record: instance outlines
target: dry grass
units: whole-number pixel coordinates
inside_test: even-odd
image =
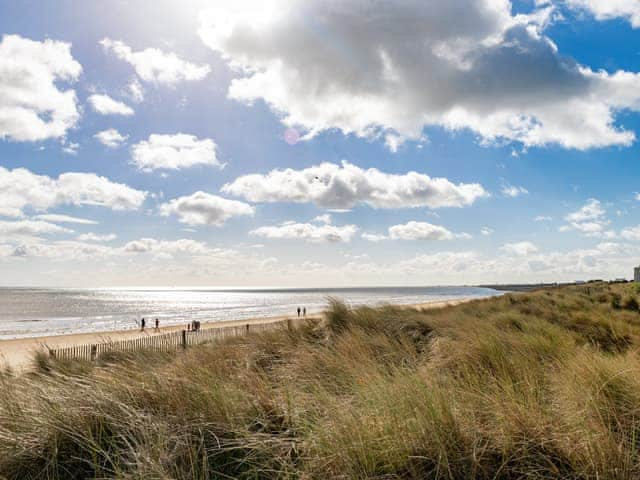
[[[634,285],[591,284],[483,300],[439,310],[416,311],[396,308],[350,310],[333,300],[325,323],[310,325],[293,332],[284,331],[235,339],[177,354],[145,353],[113,356],[98,365],[37,359],[39,373],[27,376],[0,375],[0,478],[19,479],[125,478],[129,479],[282,478],[412,478],[566,478],[631,479],[640,476],[638,445],[640,430],[640,318]]]

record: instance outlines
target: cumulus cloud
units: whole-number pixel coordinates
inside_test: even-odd
[[[531,242],[527,241],[520,241],[522,242],[507,243],[502,246],[501,250],[510,255],[523,256],[538,252],[538,247]]]
[[[121,41],[115,41],[105,37],[99,42],[107,51],[111,51],[121,60],[125,61],[134,67],[136,74],[144,81],[164,85],[173,86],[179,82],[185,81],[202,80],[210,71],[210,67],[206,65],[199,65],[184,60],[173,53],[167,53],[155,48],[149,48],[139,51],[133,51],[131,47]]]
[[[573,9],[587,11],[593,15],[597,20],[607,20],[615,18],[626,18],[634,28],[640,28],[640,3],[636,0],[565,0],[566,4]]]
[[[109,242],[115,240],[118,236],[115,234],[108,234],[102,235],[96,234],[92,232],[84,233],[76,237],[78,241],[87,242]]]
[[[469,129],[479,135],[483,142],[516,141],[526,146],[560,145],[567,148],[584,149],[614,145],[629,145],[635,140],[635,133],[616,124],[616,114],[623,109],[640,109],[640,75],[635,72],[594,70],[563,54],[543,30],[552,11],[549,7],[529,15],[512,15],[512,6],[509,0],[457,0],[405,1],[383,0],[371,9],[368,1],[328,2],[321,0],[238,0],[234,2],[220,2],[201,14],[199,34],[204,43],[222,56],[241,75],[230,83],[228,97],[247,104],[262,99],[279,115],[286,126],[306,128],[306,138],[331,128],[365,137],[385,137],[390,148],[397,148],[398,139],[420,139],[424,127],[439,126],[449,130]],[[300,22],[300,18],[313,19],[313,26]]]
[[[444,178],[434,178],[415,172],[411,172],[401,175],[385,173],[373,168],[365,170],[344,160],[341,165],[326,163],[300,170],[289,169],[273,170],[266,175],[256,174],[242,176],[222,187],[223,192],[242,197],[253,202],[293,202],[302,203],[311,202],[323,208],[338,209],[350,209],[359,204],[366,204],[374,208],[400,208],[423,207],[434,208],[467,206],[488,195],[482,186],[476,183],[463,183],[455,184]]]
[[[40,214],[42,215],[37,215],[33,218],[50,222],[59,223],[70,223],[77,224],[94,225],[99,223],[93,220],[60,214]]]
[[[108,257],[114,254],[114,249],[103,245],[87,243],[70,240],[47,243],[24,243],[12,246],[7,256],[14,257],[24,257],[22,258],[34,257],[47,258],[57,260],[84,260]]]
[[[138,103],[143,102],[145,93],[142,85],[135,76],[131,80],[127,86],[126,90],[126,94],[133,102]]]
[[[124,184],[112,182],[108,179],[92,173],[69,172],[61,174],[57,179],[44,175],[37,175],[26,169],[20,168],[10,170],[0,166],[0,215],[19,217],[23,215],[23,209],[29,208],[35,211],[41,211],[61,205],[95,205],[107,207],[116,210],[133,210],[141,206],[147,196],[146,192],[134,189]]]
[[[329,214],[323,214],[315,217],[312,221],[327,224],[331,224],[332,222],[332,216]]]
[[[519,186],[508,185],[504,185],[501,189],[502,194],[507,197],[515,198],[521,195],[525,195],[529,193],[527,189],[523,187]]]
[[[71,55],[71,44],[48,39],[41,42],[32,40],[16,35],[4,35],[0,43],[0,137],[18,141],[34,141],[64,137],[69,129],[75,125],[80,116],[75,91],[61,89],[61,83],[70,83],[76,81],[82,72],[82,67]]]
[[[264,226],[251,231],[249,234],[272,239],[299,239],[314,243],[325,242],[337,243],[340,242],[350,242],[353,236],[357,233],[358,229],[355,225],[338,226],[326,224],[319,225],[308,223],[285,222],[276,226]]]
[[[562,233],[571,230],[576,230],[588,236],[612,236],[612,232],[605,231],[610,222],[606,217],[606,211],[599,200],[595,199],[589,199],[580,209],[565,216],[565,220],[569,223],[558,228]]]
[[[73,156],[77,155],[78,151],[80,147],[79,143],[70,142],[66,144],[65,144],[62,149],[63,152],[69,155],[73,155]]]
[[[120,115],[129,116],[134,114],[134,110],[123,102],[117,101],[105,94],[94,94],[88,97],[88,101],[95,112],[104,115]]]
[[[117,148],[121,146],[128,139],[128,135],[123,135],[117,130],[113,128],[101,131],[95,134],[94,137],[98,141],[109,148]]]
[[[37,220],[20,220],[18,221],[0,221],[0,238],[17,237],[37,237],[41,235],[63,233],[71,233],[74,231],[49,222]]]
[[[171,241],[163,240],[159,240],[151,238],[142,238],[126,243],[123,247],[124,252],[141,253],[157,252],[170,253],[195,253],[200,254],[207,253],[208,247],[204,243],[188,239],[180,239]]]
[[[442,226],[432,224],[425,222],[411,221],[405,224],[400,224],[389,227],[389,236],[391,239],[412,240],[450,240],[456,237],[469,238],[469,234],[455,234]]]
[[[389,238],[385,235],[379,234],[366,233],[362,233],[361,236],[363,239],[372,242],[377,242],[375,243],[386,240]]]
[[[241,202],[227,199],[200,191],[188,196],[183,196],[162,204],[160,208],[161,215],[166,216],[175,215],[181,223],[192,225],[208,225],[221,226],[229,219],[235,216],[253,216],[255,211],[251,205]]]
[[[481,227],[480,229],[480,233],[484,236],[488,236],[492,234],[494,231],[494,230],[488,227]]]
[[[131,149],[132,161],[140,170],[149,171],[160,169],[178,170],[198,165],[209,165],[221,168],[225,166],[218,160],[216,153],[217,147],[213,140],[208,138],[199,139],[195,136],[181,133],[171,135],[151,134],[148,139],[133,145]]]
[[[636,225],[638,226],[628,227],[624,228],[620,233],[620,237],[627,240],[631,240],[635,241],[640,240],[640,225]]]

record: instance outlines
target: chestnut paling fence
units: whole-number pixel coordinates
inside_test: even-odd
[[[231,337],[236,337],[253,333],[257,333],[293,327],[293,320],[282,320],[267,323],[249,324],[237,326],[214,327],[191,331],[184,330],[158,334],[150,333],[146,336],[130,339],[72,346],[59,348],[47,348],[50,356],[59,359],[95,360],[110,352],[128,352],[140,350],[167,351],[185,349],[190,346],[203,344]]]

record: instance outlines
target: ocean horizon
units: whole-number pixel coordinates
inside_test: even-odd
[[[70,287],[0,287],[0,339],[134,329],[139,327],[140,318],[159,319],[162,326],[186,323],[195,320],[210,322],[262,318],[285,315],[297,316],[297,307],[306,308],[308,315],[322,311],[331,297],[337,298],[352,306],[394,304],[401,305],[493,296],[502,293],[489,288],[466,286],[441,286],[417,287],[343,287],[321,288],[259,287],[110,287],[92,288]]]

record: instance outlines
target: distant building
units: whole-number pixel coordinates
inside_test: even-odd
[[[634,268],[634,281],[636,282],[640,282],[640,266]]]

